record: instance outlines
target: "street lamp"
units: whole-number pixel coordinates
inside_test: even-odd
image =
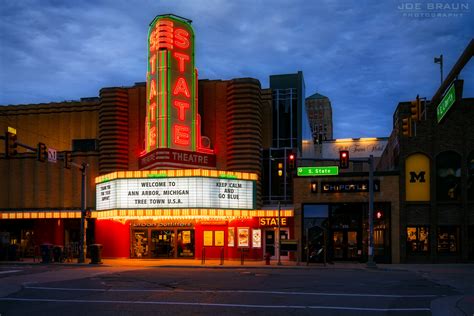
[[[440,70],[441,78],[440,76],[441,81],[441,85],[443,82],[443,56],[441,53],[440,57],[434,57],[434,63],[439,64],[440,64]]]

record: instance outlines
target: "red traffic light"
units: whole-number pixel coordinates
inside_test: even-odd
[[[291,171],[292,170],[295,168],[295,155],[294,153],[290,153],[288,157],[288,167]]]
[[[377,211],[376,213],[376,217],[377,219],[381,219],[383,216],[383,212],[381,211]]]
[[[339,160],[339,168],[342,169],[348,169],[349,167],[349,153],[347,150],[343,150],[338,153],[340,153]]]

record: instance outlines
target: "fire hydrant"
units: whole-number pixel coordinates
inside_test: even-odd
[[[265,259],[265,263],[266,265],[270,265],[270,262],[271,254],[267,252],[264,257]]]

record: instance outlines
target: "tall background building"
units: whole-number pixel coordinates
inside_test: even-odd
[[[291,172],[288,170],[287,161],[288,156],[292,153],[296,156],[301,156],[304,147],[306,143],[312,143],[312,137],[307,114],[304,106],[305,92],[305,86],[303,73],[299,70],[297,73],[291,74],[274,75],[270,76],[270,91],[262,93],[264,102],[266,100],[271,102],[271,112],[264,116],[263,129],[265,131],[271,130],[271,143],[264,144],[263,155],[263,176],[262,181],[264,189],[263,196],[264,203],[269,204],[273,204],[278,201],[288,204],[292,201]],[[278,170],[283,170],[282,174],[278,176]],[[271,101],[270,101],[268,97],[271,92]]]
[[[322,95],[318,93],[316,93],[305,99],[305,105],[313,138],[315,144],[320,143],[324,140],[329,140],[333,139],[333,131],[332,110],[331,103],[328,97]]]

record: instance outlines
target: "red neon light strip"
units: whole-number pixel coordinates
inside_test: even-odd
[[[159,69],[159,73],[160,101],[159,99],[160,105],[160,113],[159,124],[160,142],[159,147],[164,148],[162,147],[167,147],[166,137],[167,135],[167,128],[166,124],[168,120],[167,115],[168,111],[167,106],[167,72],[168,74],[167,67],[168,67],[167,62],[167,56],[168,52],[165,50],[161,50],[163,51],[159,51],[160,65]]]

